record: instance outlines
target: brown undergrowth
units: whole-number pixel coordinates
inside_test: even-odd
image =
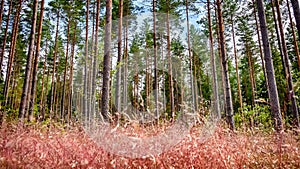
[[[218,126],[210,137],[204,140],[200,134],[199,127],[193,127],[187,137],[177,145],[171,149],[159,155],[148,157],[134,159],[107,153],[89,138],[80,127],[74,127],[70,129],[64,129],[60,127],[49,127],[41,125],[30,125],[25,127],[17,124],[4,124],[0,131],[0,164],[1,168],[300,168],[300,144],[299,137],[288,131],[284,132],[280,135],[258,131],[254,132],[232,132]],[[133,129],[137,137],[144,129]],[[125,128],[122,132],[126,132]]]

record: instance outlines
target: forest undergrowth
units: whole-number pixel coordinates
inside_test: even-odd
[[[81,127],[74,127],[67,129],[60,126],[35,124],[32,124],[25,127],[15,123],[4,123],[0,131],[0,167],[3,168],[300,168],[300,137],[295,135],[292,131],[286,131],[279,135],[272,132],[263,132],[260,130],[254,129],[246,131],[237,131],[233,132],[222,127],[217,127],[213,134],[205,140],[201,136],[199,126],[194,126],[191,130],[189,135],[177,145],[168,151],[159,155],[134,159],[107,153],[88,136]],[[146,131],[137,127],[128,126],[124,131],[135,132],[136,136],[141,135]]]

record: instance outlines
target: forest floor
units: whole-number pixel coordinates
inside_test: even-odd
[[[199,135],[199,127],[192,127],[189,135],[177,145],[160,155],[142,158],[129,158],[107,153],[90,139],[80,127],[74,127],[71,129],[64,129],[61,127],[51,127],[44,125],[30,125],[25,127],[15,124],[5,123],[0,130],[0,168],[300,168],[300,137],[295,135],[290,131],[283,132],[280,136],[274,134],[274,132],[265,132],[255,129],[244,132],[240,131],[232,132],[219,126],[210,137],[203,141]]]

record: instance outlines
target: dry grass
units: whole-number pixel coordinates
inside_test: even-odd
[[[204,141],[199,135],[199,129],[195,126],[190,133],[182,142],[163,154],[156,156],[134,159],[119,156],[105,152],[86,135],[83,131],[78,128],[64,130],[58,127],[46,128],[40,125],[34,125],[23,127],[13,124],[5,124],[0,130],[0,168],[300,168],[300,142],[298,137],[289,132],[282,133],[281,137],[273,134],[264,134],[260,132],[252,133],[238,132],[234,133],[218,127],[211,137]]]

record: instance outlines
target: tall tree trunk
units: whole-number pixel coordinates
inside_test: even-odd
[[[12,9],[12,4],[13,0],[11,0],[10,3],[7,16],[5,31],[3,41],[2,47],[0,55],[0,76],[2,79],[2,67],[4,56],[6,45],[8,30],[9,26],[10,16]]]
[[[14,109],[15,107],[14,108],[17,93],[16,89],[18,80],[18,76],[20,75],[20,66],[18,66],[15,62],[13,74],[12,77],[13,75],[12,80],[13,78],[12,87],[12,92],[10,97],[11,97],[10,103],[7,104],[11,105],[11,108]]]
[[[30,70],[29,81],[28,90],[26,90],[30,93],[27,95],[25,109],[25,116],[23,117],[27,118],[27,121],[30,121],[29,115],[28,111],[29,113],[29,107],[31,99],[31,94],[30,96],[31,92],[32,86],[31,80],[32,82],[33,72],[33,65]],[[35,64],[34,63],[35,50],[34,52],[33,50],[32,61],[31,65]]]
[[[287,5],[289,17],[291,29],[292,29],[293,41],[296,54],[298,63],[298,69],[300,72],[300,57],[298,44],[295,31],[294,28],[294,26],[291,14],[289,1],[287,0]]]
[[[71,114],[73,111],[72,107],[73,107],[72,103],[73,97],[73,67],[75,51],[76,38],[77,24],[76,22],[75,25],[72,41],[71,55],[70,62],[70,75],[69,90],[70,94],[69,95],[69,108],[70,106],[68,113],[68,122],[70,125],[71,119]]]
[[[60,91],[61,87],[61,84],[59,75],[57,72],[56,77],[56,78],[58,82],[57,81],[56,86],[54,92],[54,99],[55,97],[54,104],[54,118],[57,122],[58,121],[58,117],[59,103],[61,96],[60,98],[61,91],[60,93],[61,89]]]
[[[280,53],[280,55],[283,67],[281,68],[283,68],[283,72],[285,79],[287,79],[286,75],[287,75],[285,67],[284,68],[285,62],[284,56],[283,54],[281,39],[277,22],[274,2],[275,1],[271,0],[271,5],[273,17],[274,22],[275,26],[275,28],[277,39],[278,46]],[[283,102],[283,112],[285,112],[286,111],[287,99],[284,99]],[[288,91],[288,86],[286,90]]]
[[[264,56],[266,66],[267,80],[268,80],[269,96],[271,108],[272,116],[273,116],[275,129],[278,131],[281,131],[283,126],[282,125],[282,117],[280,111],[279,97],[278,96],[274,70],[273,63],[268,36],[268,32],[266,22],[264,7],[264,4],[262,0],[257,0],[257,7],[260,24],[260,28],[262,37],[264,53],[265,58]]]
[[[123,0],[119,0],[119,14],[118,31],[118,51],[117,66],[116,83],[116,88],[115,105],[117,109],[117,112],[120,112],[121,110],[121,100],[120,96],[121,78],[121,74],[120,67],[122,56],[122,28],[123,10]]]
[[[233,15],[231,15],[231,26],[232,32],[231,30],[233,42],[234,55],[235,61],[236,72],[237,80],[238,92],[240,107],[242,110],[243,106],[243,102],[242,98],[241,85],[239,73],[239,68],[238,64],[237,51],[236,47],[235,32],[234,26]]]
[[[95,45],[94,54],[93,71],[93,75],[92,80],[93,78],[92,85],[92,95],[91,93],[92,101],[92,107],[91,112],[94,113],[95,113],[96,94],[96,80],[98,68],[98,34],[100,18],[100,0],[97,0],[97,7],[96,20],[95,37]]]
[[[28,117],[29,117],[33,114],[32,113],[34,106],[35,101],[36,93],[37,77],[38,63],[40,52],[40,46],[42,34],[42,25],[43,21],[44,7],[44,0],[42,0],[41,3],[40,15],[39,22],[38,33],[37,38],[35,55],[33,68],[33,72],[31,81],[32,85],[31,90],[31,99],[29,107],[29,113]]]
[[[106,0],[106,19],[105,34],[104,49],[104,53],[103,72],[103,79],[102,96],[102,100],[101,113],[104,119],[106,120],[108,119],[109,105],[109,97],[110,85],[109,87],[110,81],[111,59],[111,41],[112,15],[112,0]]]
[[[154,63],[154,91],[155,107],[155,112],[156,120],[160,119],[159,118],[158,103],[158,80],[157,63],[157,51],[156,34],[156,0],[154,0],[152,1],[153,15],[153,43],[154,55],[153,59]]]
[[[60,17],[60,11],[57,11],[57,15],[56,32],[55,39],[54,50],[53,63],[53,67],[51,81],[51,87],[50,104],[49,102],[50,110],[50,119],[52,119],[52,117],[54,114],[54,109],[55,93],[56,93],[55,90],[56,89],[55,84],[55,75],[56,67],[56,63],[58,48],[58,36]]]
[[[62,96],[61,100],[62,98],[61,105],[61,112],[60,117],[62,122],[66,121],[65,120],[65,94],[67,90],[66,89],[66,81],[68,65],[69,46],[70,38],[70,21],[71,23],[70,19],[72,18],[68,18],[67,33],[67,39],[65,57],[65,64],[63,80]]]
[[[188,44],[188,53],[190,64],[189,62],[190,66],[190,79],[191,85],[192,99],[193,107],[196,112],[197,110],[198,105],[196,99],[197,101],[196,94],[197,96],[196,91],[196,87],[194,85],[196,81],[197,77],[195,76],[194,78],[193,73],[193,58],[191,53],[190,36],[189,20],[188,5],[188,0],[186,0],[186,12],[187,28],[187,34],[188,38],[187,36]],[[195,68],[194,71],[196,72]]]
[[[280,5],[278,0],[275,0],[275,4],[277,11],[277,16],[280,33],[281,38],[282,42],[283,53],[284,55],[285,65],[282,65],[285,67],[287,75],[287,79],[289,92],[288,91],[289,96],[288,97],[291,102],[293,118],[292,122],[294,126],[300,127],[299,123],[299,119],[298,108],[296,100],[294,91],[293,84],[292,74],[290,68],[288,55],[287,48],[285,40],[285,38],[282,21],[280,9]]]
[[[27,58],[27,62],[25,72],[25,76],[24,81],[23,88],[20,105],[19,113],[18,117],[23,121],[24,120],[26,105],[28,100],[27,99],[29,98],[27,98],[29,91],[28,91],[30,83],[30,77],[32,66],[33,52],[34,48],[35,34],[37,16],[38,4],[38,0],[34,0],[33,3],[33,12],[31,30],[30,37],[30,41]]]
[[[88,54],[88,31],[89,23],[88,25],[89,19],[89,0],[87,0],[86,5],[86,19],[85,40],[85,62],[84,73],[85,71],[84,78],[84,91],[83,100],[84,98],[83,109],[85,118],[85,122],[88,123],[89,116],[88,105],[88,97],[89,99],[88,92],[88,59],[89,61]]]
[[[226,53],[225,41],[224,32],[224,26],[222,13],[222,9],[221,0],[217,0],[216,6],[217,4],[218,21],[220,41],[221,53],[221,59],[223,67],[223,72],[224,76],[226,93],[225,94],[226,109],[227,117],[227,121],[231,129],[233,130],[235,129],[233,115],[233,106],[232,102],[231,89],[229,77],[227,60]]]
[[[48,41],[47,39],[46,43],[44,59],[43,71],[42,76],[41,92],[41,96],[39,106],[39,111],[38,118],[41,122],[43,120],[44,114],[44,95],[45,91],[44,93],[45,83],[45,77],[47,66],[47,60],[48,50],[47,52],[48,48]],[[46,86],[48,86],[48,80],[49,70],[47,70],[47,81]],[[46,91],[46,96],[47,94],[47,89]]]
[[[220,71],[221,75],[221,78],[222,82],[221,80],[223,98],[220,100],[223,100],[223,104],[220,104],[221,111],[224,110],[224,113],[227,114],[226,111],[226,104],[225,100],[226,92],[225,82],[224,73],[223,74],[224,70],[223,65],[221,59],[221,48],[219,28],[217,24],[215,28],[217,39],[218,48],[217,52],[218,50],[219,61],[221,72]],[[216,25],[218,22],[217,6],[215,5],[214,6],[215,20]],[[214,0],[214,4],[217,4],[216,3],[216,0]],[[220,96],[221,97],[222,97],[221,93]]]
[[[268,83],[267,79],[265,66],[263,53],[262,48],[261,39],[260,35],[259,26],[258,19],[256,13],[257,13],[256,10],[255,0],[252,0],[253,8],[254,11],[253,11],[255,19],[256,31],[258,37],[258,41],[260,56],[262,64],[262,67],[266,84],[267,90],[268,88]]]
[[[0,7],[0,25],[2,25],[2,19],[4,6],[4,0],[1,0]]]
[[[207,11],[209,36],[210,55],[210,60],[212,76],[213,94],[213,96],[212,105],[216,116],[219,120],[221,117],[221,115],[219,101],[219,91],[218,86],[217,71],[215,59],[214,49],[214,45],[213,36],[211,19],[210,12],[210,0],[207,0]]]
[[[125,25],[124,40],[125,38],[124,49],[124,59],[123,57],[124,63],[124,71],[123,69],[124,73],[123,80],[124,84],[123,91],[124,95],[123,99],[123,103],[126,105],[128,102],[128,91],[127,93],[128,88],[128,84],[127,80],[128,74],[128,17],[126,17],[125,20],[126,24]],[[127,6],[126,15],[128,15],[128,4]]]
[[[253,64],[253,60],[251,51],[250,51],[248,42],[246,42],[245,46],[246,54],[248,59],[249,73],[250,77],[251,93],[251,97],[252,97],[251,101],[251,105],[254,106],[255,104],[255,78]]]
[[[169,12],[170,4],[169,0],[167,0],[166,4],[167,6],[166,22],[167,36],[167,52],[168,62],[169,84],[170,106],[171,110],[171,114],[172,120],[175,120],[175,116],[174,101],[174,92],[173,81],[172,68],[171,51],[171,46],[170,31],[170,27]],[[193,103],[195,103],[194,101]]]
[[[296,25],[298,32],[298,39],[300,42],[300,14],[299,1],[297,0],[291,0],[292,5],[294,13],[294,16],[296,21]]]
[[[22,0],[20,0],[19,3],[19,5],[14,18],[14,22],[13,26],[11,42],[9,54],[9,56],[6,73],[6,77],[4,87],[4,92],[3,90],[4,96],[4,105],[8,104],[7,103],[8,94],[10,82],[10,78],[12,69],[12,66],[14,61],[15,51],[18,34],[19,23],[20,19],[20,15],[22,7]],[[4,51],[3,52],[4,54]]]

